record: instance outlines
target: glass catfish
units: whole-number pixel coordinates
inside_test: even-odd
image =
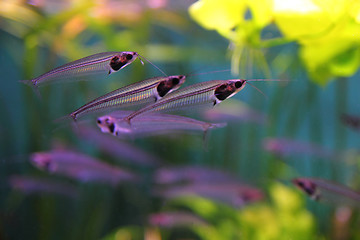
[[[240,91],[245,87],[247,80],[237,79],[233,79],[231,80],[214,80],[191,85],[187,87],[172,93],[155,103],[145,107],[139,110],[134,112],[125,118],[123,119],[129,123],[130,123],[131,119],[143,114],[158,111],[172,110],[176,110],[187,107],[199,105],[207,105],[214,106],[219,103],[226,99],[231,97]]]
[[[91,75],[98,73],[110,74],[116,72],[130,64],[140,56],[137,52],[102,52],[104,53],[99,53],[82,58],[66,64],[53,69],[31,80],[20,81],[27,84],[36,87],[43,84],[62,80],[66,80],[75,79],[81,76]]]
[[[174,76],[162,77],[155,77],[131,84],[113,91],[109,93],[97,98],[81,107],[68,115],[75,120],[81,115],[92,112],[97,111],[103,110],[116,107],[127,107],[144,103],[149,102],[155,102],[159,100],[169,93],[177,89],[185,82],[186,76],[182,75],[172,75]]]

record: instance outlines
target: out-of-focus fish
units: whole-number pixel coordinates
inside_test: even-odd
[[[102,110],[107,110],[111,108],[118,107],[127,107],[151,102],[155,102],[159,100],[169,93],[170,93],[176,90],[185,82],[186,76],[182,75],[173,75],[175,76],[161,77],[155,77],[131,84],[113,91],[95,99],[69,114],[69,116],[75,120],[81,115],[92,112]]]
[[[188,212],[183,212],[178,211],[176,212],[166,212],[154,213],[150,215],[148,220],[150,224],[154,226],[171,228],[173,227],[191,225],[191,226],[196,225],[207,225],[207,222],[196,215],[192,213]]]
[[[306,154],[328,159],[333,159],[339,156],[338,154],[330,150],[325,149],[318,145],[310,143],[298,141],[291,139],[270,138],[266,138],[263,142],[264,149],[270,152],[281,156],[285,156],[299,154]]]
[[[10,186],[14,189],[22,192],[26,194],[42,193],[53,194],[61,195],[69,197],[74,198],[78,196],[78,192],[76,188],[72,185],[54,181],[47,178],[38,178],[27,176],[14,175],[8,178]]]
[[[223,183],[234,182],[239,181],[235,177],[230,174],[220,170],[205,167],[197,166],[175,166],[173,167],[164,167],[160,168],[156,171],[154,176],[155,178],[155,182],[159,184],[174,184],[184,182],[209,183],[210,182],[219,183]]]
[[[186,117],[174,115],[154,113],[140,116],[134,119],[130,125],[123,121],[123,118],[132,112],[123,112],[121,113],[112,114],[99,117],[97,120],[97,124],[102,132],[109,133],[119,137],[144,137],[149,136],[167,134],[172,133],[181,133],[198,131],[202,131],[205,136],[209,129],[220,128],[226,126],[226,123],[209,123]],[[116,117],[112,117],[115,115]]]
[[[123,120],[129,123],[134,118],[147,113],[159,111],[172,110],[178,110],[182,108],[188,107],[199,106],[214,106],[219,103],[226,99],[231,97],[240,91],[245,87],[247,80],[237,79],[231,80],[216,80],[195,84],[171,93],[162,99],[157,102],[132,113]]]
[[[31,163],[35,165],[37,168],[53,173],[66,176],[85,182],[95,181],[115,185],[123,181],[137,181],[138,177],[133,174],[118,167],[110,165],[84,154],[68,150],[63,150],[59,151],[56,150],[48,152],[41,152],[33,153],[30,158]]]
[[[204,115],[207,120],[214,121],[222,121],[239,123],[239,121],[246,122],[254,122],[260,124],[264,124],[266,121],[266,115],[248,107],[245,103],[234,99],[231,99],[221,104],[219,107],[210,109],[204,112]]]
[[[293,184],[295,184],[298,188],[304,192],[311,198],[314,200],[321,201],[329,202],[342,205],[348,205],[354,207],[360,208],[360,192],[357,192],[351,189],[346,186],[331,182],[326,180],[313,178],[297,178],[292,180]]]
[[[145,152],[141,149],[134,146],[126,142],[120,141],[111,136],[103,134],[94,128],[86,127],[82,125],[77,128],[75,132],[84,140],[93,142],[100,150],[114,156],[116,160],[120,161],[124,161],[129,160],[126,162],[134,163],[143,166],[150,166],[157,165],[163,161],[159,158],[149,153]]]
[[[239,207],[249,203],[261,200],[264,197],[261,191],[252,187],[237,183],[196,183],[192,184],[189,184],[177,186],[172,186],[165,189],[155,189],[154,194],[170,199],[180,197],[195,195],[207,198],[228,204],[232,206]]]
[[[348,126],[356,130],[360,130],[360,116],[358,116],[347,114],[342,114],[341,117],[342,122]]]
[[[49,83],[60,80],[68,80],[76,78],[80,76],[84,76],[99,73],[110,74],[119,70],[125,67],[130,64],[139,56],[137,52],[103,52],[85,57],[66,64],[53,69],[31,80],[20,81],[35,87],[42,84]]]

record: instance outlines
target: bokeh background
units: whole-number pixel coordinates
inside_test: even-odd
[[[290,182],[295,177],[313,177],[326,179],[360,190],[359,124],[342,120],[345,113],[360,117],[360,86],[358,69],[360,62],[360,5],[355,1],[283,1],[259,0],[255,1],[207,0],[200,1],[150,0],[123,1],[109,0],[35,0],[31,1],[1,0],[0,5],[0,67],[1,77],[0,100],[0,239],[360,239],[359,203],[354,206],[345,205],[347,200],[314,202]],[[169,75],[199,73],[222,70],[232,70],[192,76],[187,79],[186,85],[214,79],[252,78],[289,80],[281,82],[253,82],[266,96],[250,86],[218,106],[211,112],[184,111],[184,115],[211,122],[227,122],[227,127],[211,130],[204,141],[202,134],[175,134],[126,140],[125,143],[146,153],[144,161],[150,156],[161,159],[161,164],[154,167],[122,160],[122,154],[112,155],[101,150],[99,146],[77,135],[70,124],[55,121],[94,98],[119,87],[162,74],[150,64],[141,65],[138,60],[118,73],[88,81],[59,83],[39,88],[42,96],[40,100],[29,86],[22,84],[18,80],[31,79],[62,64],[93,54],[108,51],[137,51]],[[216,169],[235,177],[242,183],[261,192],[262,198],[236,205],[197,195],[168,199],[153,195],[155,173],[165,166],[179,168],[184,166]],[[100,159],[105,162],[132,170],[143,179],[140,183],[126,183],[113,186],[96,182],[84,182],[38,170],[29,161],[29,154],[41,151],[49,151],[56,148],[72,149]],[[52,189],[57,188],[52,182],[66,185],[76,192],[76,197],[46,189],[29,191],[26,186],[27,180],[40,179]],[[25,177],[18,188],[9,180],[14,177]],[[87,119],[96,129],[94,118]]]

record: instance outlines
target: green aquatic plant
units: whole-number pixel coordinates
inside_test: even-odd
[[[299,45],[298,54],[312,80],[319,84],[324,85],[331,79],[335,77],[348,77],[353,75],[360,66],[360,41],[358,37],[360,32],[360,2],[350,0],[343,1],[335,0],[330,1],[320,0],[299,0],[289,2],[285,0],[261,0],[251,1],[243,0],[239,1],[231,0],[201,0],[194,3],[189,9],[190,16],[203,27],[209,30],[215,30],[222,36],[228,39],[234,47],[232,60],[234,72],[239,73],[239,66],[243,59],[242,55],[246,49],[251,49],[253,58],[264,63],[261,49],[293,42]],[[275,27],[279,29],[281,36],[266,38],[266,31],[267,27]]]

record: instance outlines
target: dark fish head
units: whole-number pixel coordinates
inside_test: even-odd
[[[138,57],[138,53],[136,52],[119,52],[121,53],[114,55],[110,61],[110,66],[112,71],[117,71],[132,63]]]
[[[101,131],[105,133],[109,133],[113,134],[115,130],[115,119],[110,116],[102,116],[97,119],[97,124]]]
[[[304,192],[312,198],[313,198],[316,200],[318,200],[319,196],[318,189],[317,191],[317,186],[315,183],[308,179],[301,178],[297,178],[292,180],[293,184],[295,184],[298,188]]]
[[[222,101],[226,99],[231,97],[240,91],[244,88],[246,84],[246,80],[238,79],[234,79],[236,80],[229,80],[215,89],[215,96],[218,100]]]
[[[52,161],[52,157],[50,153],[38,152],[39,153],[34,153],[30,156],[30,160],[33,165],[42,170],[46,170],[47,171],[52,172],[56,171],[57,165],[56,167],[56,163]]]
[[[182,75],[176,75],[172,76],[166,77],[166,79],[160,82],[157,87],[157,92],[159,97],[161,98],[165,96],[167,94],[178,89],[185,81],[186,80],[186,76]]]

